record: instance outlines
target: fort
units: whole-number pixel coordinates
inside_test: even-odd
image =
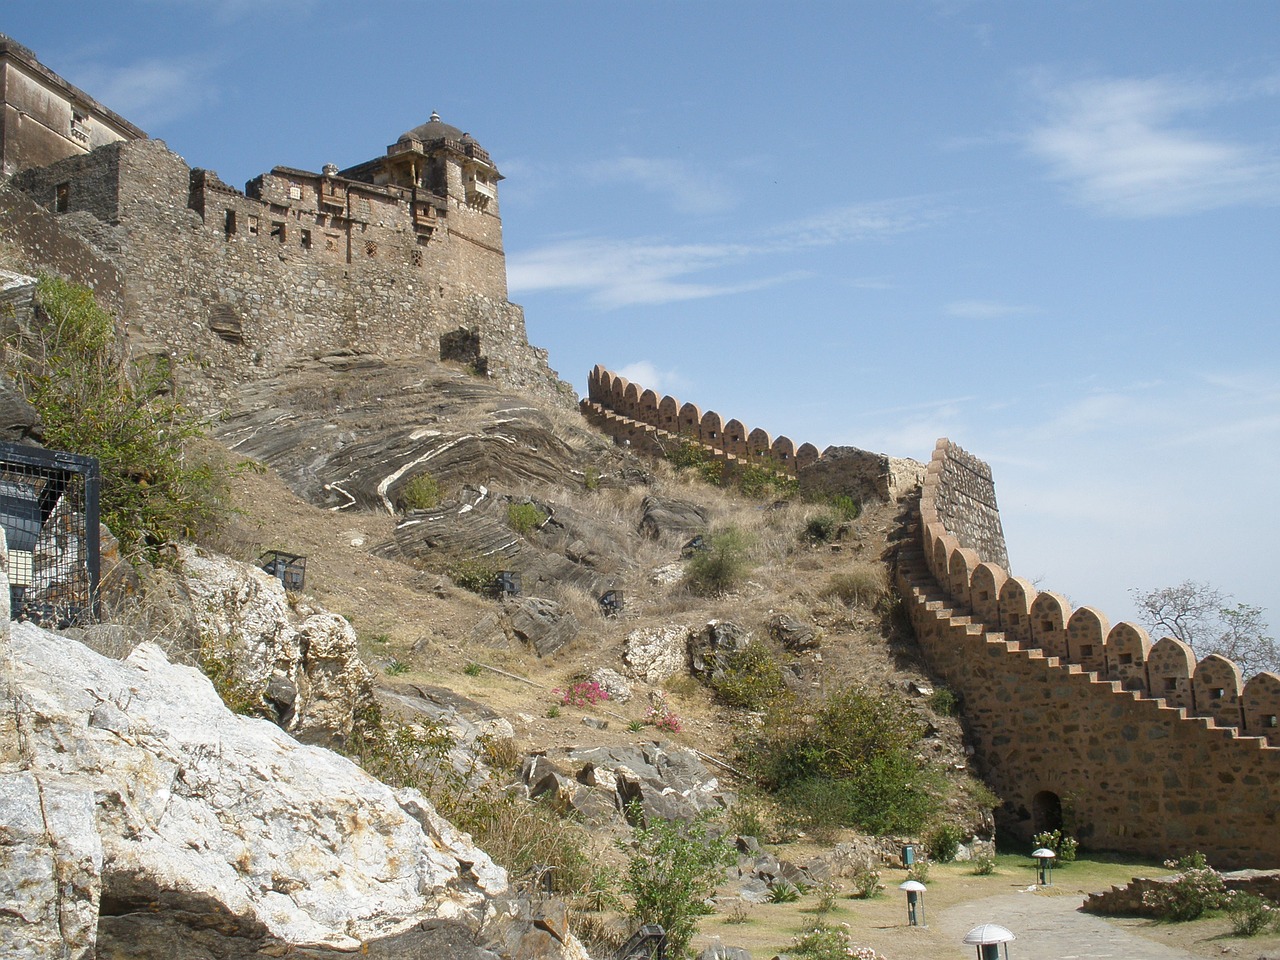
[[[823,470],[840,462],[842,447],[823,450],[769,434],[642,387],[597,365],[581,410],[597,427],[641,452],[662,457],[677,443],[698,443],[730,470],[758,461],[799,478],[802,489],[900,501],[910,506],[907,537],[895,557],[897,583],[930,669],[961,698],[964,721],[980,772],[1002,800],[996,819],[1003,833],[1026,840],[1041,830],[1064,828],[1089,846],[1161,858],[1198,850],[1223,867],[1264,867],[1280,862],[1277,797],[1280,792],[1280,676],[1263,672],[1245,682],[1237,665],[1216,654],[1197,661],[1189,645],[1168,636],[1153,643],[1142,627],[1123,622],[1111,626],[1105,614],[1087,605],[1074,610],[1064,597],[1010,574],[992,472],[986,463],[943,438],[920,479],[918,507],[912,503],[915,486],[906,462],[855,450],[860,470]]]
[[[0,37],[0,157],[7,180],[0,192],[0,217],[8,239],[33,268],[54,271],[92,287],[125,327],[132,350],[182,361],[188,394],[212,413],[230,400],[238,383],[271,377],[301,359],[387,352],[459,361],[504,383],[566,402],[569,392],[526,337],[522,309],[507,299],[496,164],[473,137],[435,116],[399,136],[382,155],[344,170],[322,163],[318,172],[278,166],[238,190],[182,158],[41,65],[29,49]],[[1108,618],[1011,574],[990,468],[944,439],[928,465],[845,447],[816,448],[649,390],[597,365],[579,409],[601,431],[643,453],[662,455],[682,444],[697,444],[730,475],[752,463],[796,477],[803,491],[903,502],[913,509],[895,560],[899,589],[931,669],[958,694],[979,769],[1004,802],[996,814],[1003,830],[1022,839],[1041,829],[1065,827],[1091,846],[1160,857],[1199,849],[1220,867],[1280,864],[1280,677],[1267,672],[1245,680],[1236,665],[1216,655],[1197,661],[1187,645]]]
[[[187,394],[207,409],[217,411],[238,382],[269,377],[297,359],[343,353],[395,353],[459,360],[510,385],[566,400],[568,391],[547,365],[546,352],[528,345],[522,309],[508,301],[498,196],[499,170],[477,140],[436,116],[403,134],[380,156],[342,171],[327,163],[317,172],[278,166],[237,191],[206,169],[193,169],[162,142],[146,136],[38,63],[32,52],[6,38],[0,44],[4,126],[0,127],[0,152],[10,177],[0,202],[8,237],[35,269],[52,270],[89,286],[124,322],[134,351],[167,355],[188,375]]]

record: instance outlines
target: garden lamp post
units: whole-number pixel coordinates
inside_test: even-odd
[[[1004,960],[1008,960],[1008,942],[1017,938],[1007,928],[993,923],[987,923],[973,929],[968,932],[963,939],[963,943],[976,945],[978,960],[1000,960],[1000,944],[1004,944]]]
[[[1032,856],[1037,862],[1037,871],[1038,883],[1042,885],[1052,885],[1052,871],[1056,854],[1047,848],[1041,847],[1032,852]]]
[[[906,892],[908,920],[909,925],[924,925],[924,899],[923,895],[926,889],[925,885],[915,880],[909,880],[899,885],[899,889]]]

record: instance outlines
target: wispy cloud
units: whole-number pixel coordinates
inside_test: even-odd
[[[689,382],[675,370],[660,371],[650,360],[638,360],[619,367],[615,372],[628,380],[660,394],[669,393],[688,388]]]
[[[1024,316],[1037,312],[1034,307],[991,300],[963,300],[951,302],[945,306],[944,311],[947,315],[963,319],[984,320],[993,320],[1016,316]]]
[[[1280,201],[1280,146],[1273,142],[1258,143],[1238,142],[1209,131],[1206,113],[1230,101],[1275,95],[1266,82],[1235,90],[1166,78],[1141,79],[1096,79],[1074,82],[1046,92],[1048,118],[1026,136],[1026,147],[1048,164],[1052,177],[1067,184],[1078,201],[1107,215],[1140,218],[1174,215],[1242,204],[1275,204]]]
[[[212,73],[211,65],[195,59],[160,59],[156,58],[113,67],[86,65],[79,70],[76,81],[92,92],[96,98],[124,116],[146,128],[197,112],[218,99],[218,89],[211,79]]]
[[[913,229],[939,216],[920,200],[850,206],[775,227],[752,243],[672,243],[651,239],[618,240],[575,238],[508,255],[508,283],[514,294],[551,290],[576,290],[586,293],[593,305],[603,308],[665,303],[750,292],[809,276],[807,269],[782,270],[763,275],[754,272],[749,279],[713,280],[699,278],[765,256],[776,257],[810,248],[887,236]]]
[[[737,205],[737,200],[723,182],[712,173],[676,158],[652,158],[632,156],[625,156],[599,161],[584,167],[583,175],[587,180],[596,183],[612,183],[623,182],[635,184],[660,196],[680,213],[709,214],[726,212]]]
[[[740,262],[758,252],[750,246],[731,244],[670,244],[653,241],[609,241],[593,239],[582,239],[560,242],[508,257],[508,283],[514,294],[548,290],[577,290],[587,293],[593,305],[603,308],[674,302],[748,292],[786,281],[786,274],[723,282],[695,281],[692,276]]]

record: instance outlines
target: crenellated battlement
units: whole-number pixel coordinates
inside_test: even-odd
[[[723,465],[725,479],[731,479],[746,465],[762,466],[797,478],[803,493],[817,495],[841,494],[862,501],[892,501],[916,489],[923,476],[925,466],[913,460],[894,458],[851,447],[829,447],[820,453],[812,443],[795,444],[788,436],[773,437],[761,428],[749,429],[739,419],[729,419],[668,395],[659,397],[655,392],[597,365],[588,376],[588,395],[580,402],[580,410],[599,430],[643,454],[662,457],[684,444],[694,444],[704,449],[710,459]]]
[[[965,716],[985,774],[1005,801],[999,816],[1017,836],[1061,825],[1097,846],[1162,856],[1198,849],[1223,866],[1265,866],[1280,862],[1274,791],[1280,787],[1280,676],[1263,672],[1243,683],[1238,666],[1214,654],[1197,663],[1189,646],[1168,636],[1152,643],[1144,628],[1123,621],[1112,626],[1102,612],[1087,605],[1073,610],[1061,594],[1039,590],[992,559],[992,514],[998,515],[990,469],[947,439],[939,440],[922,485],[917,540],[899,559],[898,582],[929,663],[963,698]]]

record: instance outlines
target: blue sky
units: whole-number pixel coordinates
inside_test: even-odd
[[[1280,243],[1280,4],[1271,0],[989,0],[798,2],[326,2],[322,0],[43,0],[5,4],[0,30],[35,49],[41,60],[201,166],[237,185],[279,163],[309,169],[368,160],[434,111],[480,140],[506,176],[500,195],[513,301],[524,304],[530,337],[581,392],[593,363],[799,442],[846,444],[924,460],[944,434],[993,464],[1013,571],[1120,620],[1131,612],[1128,590],[1205,579],[1280,620],[1280,594],[1268,545],[1280,532],[1273,496],[1280,471]]]

